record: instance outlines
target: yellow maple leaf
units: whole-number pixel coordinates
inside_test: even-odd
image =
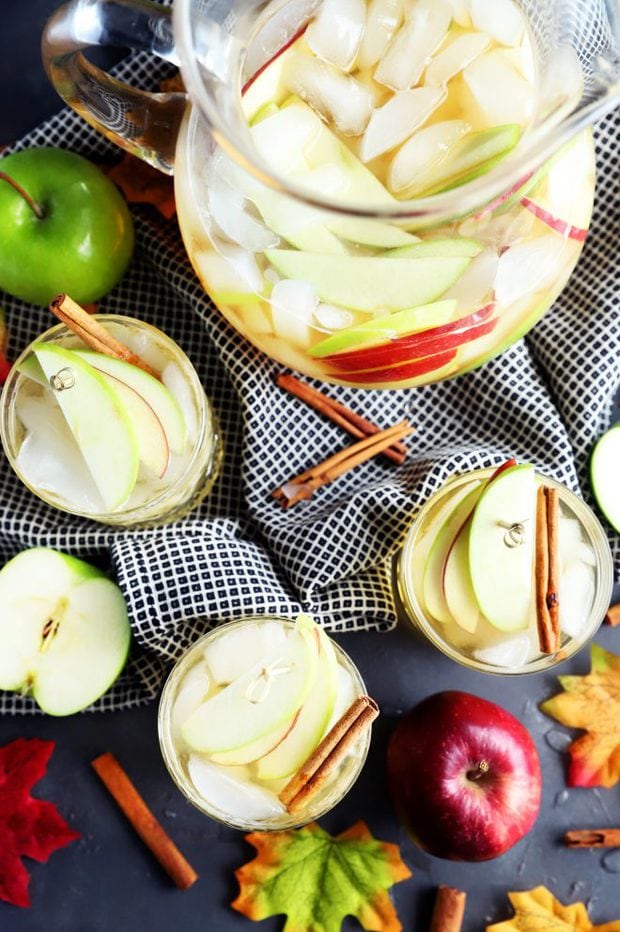
[[[573,930],[580,932],[620,932],[620,919],[596,926],[591,923],[586,909],[583,903],[576,903],[566,906],[562,905],[546,887],[540,886],[530,891],[508,893],[508,897],[515,911],[514,918],[487,927],[486,932],[569,932]]]
[[[568,786],[581,787],[601,786],[610,788],[620,781],[620,657],[593,643],[591,647],[591,673],[585,676],[560,676],[559,681],[565,691],[541,704],[541,710],[566,726],[583,729],[587,732],[569,747],[570,763],[567,780]]]

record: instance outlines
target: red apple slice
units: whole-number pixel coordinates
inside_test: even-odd
[[[584,242],[588,234],[588,230],[573,225],[557,217],[543,207],[527,197],[522,197],[520,203],[535,216],[553,230],[562,236],[576,240],[580,242]]]
[[[327,358],[328,363],[343,371],[358,371],[382,367],[410,361],[416,358],[426,357],[449,351],[488,334],[497,326],[497,318],[478,323],[472,324],[477,315],[472,315],[452,324],[448,324],[443,328],[426,331],[420,335],[401,338],[379,346]],[[494,306],[490,306],[490,310],[485,310],[484,317],[491,313]],[[459,322],[463,326],[457,327]]]
[[[273,63],[299,39],[306,31],[309,23],[305,23],[278,51],[255,72],[245,83],[241,91],[242,97],[246,95],[250,88],[267,69]]]
[[[348,382],[362,384],[373,384],[402,381],[418,377],[442,368],[454,360],[457,354],[457,349],[448,352],[414,360],[410,362],[390,368],[348,373],[346,377]],[[335,372],[329,372],[331,376],[337,378],[341,377],[341,373]]]

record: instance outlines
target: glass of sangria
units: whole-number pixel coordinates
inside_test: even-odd
[[[59,509],[110,525],[143,526],[172,522],[187,513],[207,495],[218,473],[222,449],[217,420],[192,363],[178,345],[161,331],[141,320],[119,315],[94,315],[90,324],[107,340],[127,351],[129,361],[93,350],[70,328],[61,323],[47,331],[25,349],[11,369],[0,399],[0,432],[7,459],[23,483],[42,500]]]
[[[166,766],[180,790],[197,808],[216,820],[242,830],[278,830],[298,826],[318,818],[336,805],[356,780],[364,764],[370,743],[370,723],[377,713],[376,705],[365,695],[364,682],[349,657],[308,616],[302,615],[295,622],[275,616],[254,616],[219,626],[198,640],[178,661],[164,687],[159,708],[160,743]]]
[[[569,0],[297,0],[222,4],[201,0],[176,0],[172,20],[162,7],[126,0],[114,6],[90,0],[88,18],[76,0],[53,17],[44,36],[44,56],[50,77],[66,100],[109,136],[166,171],[174,170],[179,220],[187,251],[198,277],[222,313],[246,338],[283,365],[328,382],[374,388],[408,387],[454,377],[494,357],[530,329],[559,294],[579,258],[591,219],[595,177],[591,122],[618,103],[618,22],[607,4]],[[110,82],[76,54],[89,44],[105,44],[111,36],[179,63],[188,92],[152,97]],[[115,113],[132,113],[121,141]],[[133,37],[120,13],[132,9]]]
[[[421,509],[406,536],[397,567],[399,593],[408,619],[437,647],[452,659],[477,671],[500,674],[523,674],[547,669],[571,657],[591,639],[605,616],[613,589],[613,564],[607,537],[597,518],[585,502],[565,486],[540,474],[530,465],[510,461],[496,469],[484,469],[453,477],[440,488]],[[555,570],[549,571],[549,556],[541,552],[539,496],[547,497],[550,489],[557,503],[553,527]],[[550,610],[557,628],[549,643]]]

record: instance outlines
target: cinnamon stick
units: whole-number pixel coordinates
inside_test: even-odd
[[[536,513],[535,565],[535,584],[536,612],[540,651],[545,654],[553,654],[558,651],[560,644],[559,609],[558,589],[559,585],[559,550],[558,537],[559,503],[556,491],[540,485],[537,492]]]
[[[358,439],[362,439],[380,432],[380,428],[375,424],[357,413],[340,402],[289,374],[279,374],[276,378],[276,384],[283,389],[301,400],[318,413],[320,413]],[[407,449],[404,443],[397,441],[381,454],[400,466],[406,457]]]
[[[361,696],[356,700],[334,725],[310,756],[280,792],[279,798],[291,814],[303,808],[325,783],[328,778],[379,714],[379,709],[375,701],[370,696]]]
[[[198,876],[167,834],[146,804],[117,760],[111,753],[104,753],[92,761],[91,765],[128,819],[135,830],[180,890],[188,889],[197,880]]]
[[[620,626],[620,603],[610,606],[605,619],[606,623],[613,627]]]
[[[461,932],[466,902],[466,893],[457,889],[441,884],[437,889],[437,894],[429,932]]]
[[[564,840],[567,847],[572,848],[593,848],[620,847],[620,828],[606,829],[572,830],[565,833]]]
[[[49,307],[53,314],[93,350],[137,366],[158,379],[158,375],[154,371],[143,359],[114,337],[93,317],[69,296],[65,294],[60,294],[51,301]]]
[[[381,431],[339,451],[328,459],[286,482],[271,494],[286,508],[290,508],[302,500],[311,498],[315,491],[362,463],[384,451],[396,441],[400,440],[413,431],[407,420]]]

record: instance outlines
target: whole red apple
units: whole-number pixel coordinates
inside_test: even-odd
[[[478,861],[492,859],[506,852],[532,828],[540,809],[541,773],[537,750],[527,729],[511,714],[496,704],[464,692],[446,691],[431,696],[412,709],[399,723],[390,741],[387,760],[390,788],[398,814],[415,841],[430,854],[453,860]]]

